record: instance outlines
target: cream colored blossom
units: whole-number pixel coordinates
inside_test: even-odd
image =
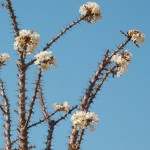
[[[143,33],[138,30],[129,30],[129,32],[128,33],[132,40],[132,41],[137,43],[138,44],[142,44],[144,41],[145,37]]]
[[[90,23],[92,23],[96,21],[101,18],[101,12],[100,8],[98,4],[94,2],[87,2],[87,3],[82,5],[79,10],[79,11],[81,14],[81,15],[85,16],[84,20]]]
[[[14,49],[20,51],[26,51],[27,56],[28,55],[33,53],[40,41],[40,35],[35,32],[31,30],[26,30],[24,29],[19,32],[19,37],[18,35],[15,39],[14,45]]]
[[[8,53],[4,53],[0,54],[0,67],[6,64],[5,63],[5,62],[9,62],[10,61],[10,57]]]
[[[35,65],[39,65],[39,66],[42,72],[43,71],[48,70],[50,67],[50,65],[53,66],[57,67],[56,66],[56,57],[55,59],[52,55],[52,52],[50,51],[41,51],[39,54],[35,55],[35,59],[36,59],[34,63]]]
[[[119,54],[113,55],[113,58],[112,56],[111,61],[116,63],[117,67],[117,74],[116,72],[117,77],[119,77],[126,71],[127,71],[129,63],[130,65],[132,54],[126,50],[127,51],[122,52]]]
[[[69,111],[70,107],[67,101],[66,101],[61,105],[57,103],[55,103],[53,104],[54,108],[54,109],[62,111]]]
[[[78,111],[76,113],[72,115],[71,120],[73,124],[74,127],[78,130],[86,128],[87,126],[91,126],[93,122],[98,123],[99,121],[99,119],[97,115],[93,112]]]

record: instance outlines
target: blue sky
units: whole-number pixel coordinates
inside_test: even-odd
[[[103,18],[94,24],[90,24],[83,22],[76,26],[54,44],[50,49],[57,58],[58,69],[52,68],[51,70],[44,73],[43,83],[43,87],[45,91],[45,97],[49,112],[53,111],[53,103],[58,102],[62,103],[65,99],[72,105],[78,103],[80,98],[83,94],[89,80],[97,68],[97,65],[101,60],[105,50],[108,49],[113,50],[126,39],[119,31],[121,30],[126,31],[132,29],[137,29],[142,31],[145,35],[145,43],[138,49],[132,42],[125,47],[133,54],[133,58],[128,70],[121,78],[109,78],[96,98],[91,110],[98,114],[100,118],[100,124],[97,125],[94,132],[87,131],[81,149],[86,150],[145,150],[150,149],[150,91],[150,66],[149,58],[150,54],[149,45],[150,33],[149,8],[150,2],[147,0],[128,0],[124,1],[114,0],[95,0],[101,7]],[[13,4],[21,29],[32,29],[41,35],[41,41],[35,53],[36,55],[47,42],[61,31],[68,24],[80,17],[80,15],[78,11],[80,6],[87,1],[69,0],[62,1],[58,0],[46,0],[42,1],[32,0],[23,0],[21,1],[14,1]],[[0,38],[0,48],[1,52],[8,52],[11,56],[11,63],[0,71],[0,75],[7,85],[7,92],[11,100],[12,110],[17,108],[17,77],[16,79],[17,70],[15,67],[16,53],[13,49],[13,44],[14,40],[11,26],[7,11],[0,7],[0,27],[1,31]],[[71,130],[70,115],[67,120],[58,125],[54,133],[53,149],[58,150],[67,150],[68,137]],[[37,150],[42,150],[44,147],[44,137],[46,137],[46,124],[43,124],[31,131],[30,137],[32,144],[38,145]],[[28,91],[32,91],[37,73],[36,66],[32,66],[28,73],[29,75],[27,80],[28,84]],[[34,112],[38,115],[32,118],[32,121],[42,118],[40,106],[38,100],[37,100]],[[17,117],[13,114],[13,129],[15,130],[14,126],[17,121]],[[2,136],[0,142],[0,147],[3,147],[3,140]],[[30,97],[32,93],[29,93],[28,104],[30,101]],[[3,132],[2,127],[0,127],[0,135]],[[29,60],[35,56],[31,55]],[[0,125],[4,124],[0,121]]]

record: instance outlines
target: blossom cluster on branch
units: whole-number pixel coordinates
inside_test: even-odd
[[[72,23],[63,30],[55,37],[51,41],[47,43],[45,47],[37,54],[34,57],[30,62],[26,63],[26,56],[31,54],[35,51],[37,47],[40,42],[40,35],[35,32],[36,31],[24,29],[20,31],[18,25],[14,11],[12,7],[11,0],[7,0],[7,4],[1,5],[8,9],[14,30],[15,37],[15,41],[13,45],[14,49],[18,51],[18,63],[16,63],[18,68],[18,113],[17,113],[19,117],[17,130],[19,131],[18,136],[16,140],[12,141],[11,136],[11,124],[10,107],[9,100],[6,95],[2,80],[0,80],[0,92],[2,99],[3,97],[4,104],[0,103],[0,107],[5,117],[6,122],[5,127],[5,150],[11,150],[15,142],[19,141],[18,146],[20,150],[26,150],[30,148],[34,148],[34,146],[29,147],[28,138],[28,129],[44,122],[48,122],[48,132],[46,144],[46,150],[51,149],[52,143],[53,134],[55,127],[59,122],[63,120],[76,109],[76,112],[72,114],[71,118],[72,126],[72,131],[69,138],[69,142],[68,146],[69,150],[79,150],[83,137],[85,129],[89,127],[91,131],[95,130],[95,124],[98,124],[100,120],[98,116],[95,112],[88,111],[91,105],[99,90],[100,91],[103,84],[107,79],[111,75],[119,77],[126,71],[127,71],[128,67],[131,62],[132,54],[128,50],[124,50],[124,48],[131,40],[137,47],[144,42],[145,36],[142,32],[136,29],[132,30],[129,30],[129,32],[125,33],[121,31],[122,35],[123,33],[127,39],[120,45],[112,53],[108,50],[107,50],[101,63],[99,63],[98,68],[93,76],[90,81],[88,87],[85,92],[83,96],[79,105],[76,105],[71,108],[66,100],[63,104],[56,103],[52,104],[55,110],[50,114],[48,113],[45,102],[43,96],[43,90],[41,84],[42,77],[44,70],[49,70],[51,66],[56,67],[56,58],[52,54],[52,52],[48,50],[53,43],[55,42],[69,30],[74,26],[82,21],[85,21],[89,23],[93,23],[102,18],[100,6],[94,2],[88,2],[84,4],[79,8],[79,12],[81,16],[78,20]],[[39,69],[38,77],[37,77],[34,90],[28,112],[26,105],[27,105],[26,78],[28,68],[33,64],[38,65]],[[30,125],[33,113],[33,108],[38,97],[39,96],[40,103],[44,119],[41,120]],[[10,56],[6,53],[2,53],[0,56],[0,68],[8,62],[10,61]],[[61,112],[62,110],[65,115],[57,119],[51,119],[55,114]]]
[[[10,61],[10,57],[8,53],[3,53],[1,54],[0,55],[0,67],[4,65],[5,65],[5,63]]]
[[[61,105],[57,103],[54,103],[53,105],[55,110],[64,111],[68,112],[70,108],[70,107],[67,101],[66,101]]]
[[[18,35],[15,39],[14,45],[14,49],[20,51],[25,51],[27,55],[32,54],[36,48],[40,41],[40,35],[35,32],[31,30],[26,30],[24,29],[19,31],[19,37]]]
[[[87,3],[82,5],[79,10],[79,11],[81,14],[81,15],[85,16],[84,19],[86,22],[93,23],[102,17],[101,14],[100,6],[96,3],[94,2],[87,2]]]
[[[91,126],[91,130],[93,130],[93,126],[92,123],[96,122],[94,123],[99,123],[99,119],[98,115],[97,115],[93,112],[78,111],[76,113],[72,115],[71,120],[73,125],[77,130],[84,129],[88,126]]]
[[[116,74],[118,78],[119,77],[126,71],[127,71],[128,67],[129,63],[130,65],[131,59],[132,54],[126,50],[123,52],[118,53],[120,54],[113,55],[113,58],[112,56],[111,61],[116,63],[117,66],[117,70],[118,69]]]

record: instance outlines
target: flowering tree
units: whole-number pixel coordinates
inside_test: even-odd
[[[49,67],[57,67],[56,58],[52,54],[52,52],[48,50],[51,46],[53,44],[70,29],[82,21],[86,21],[88,23],[93,23],[100,19],[101,19],[101,10],[98,4],[93,2],[88,2],[82,5],[79,10],[81,17],[76,21],[72,23],[63,30],[56,36],[46,44],[40,52],[33,57],[31,61],[27,60],[28,56],[33,54],[37,47],[40,42],[40,35],[34,31],[25,29],[21,30],[19,28],[15,13],[10,0],[6,0],[7,2],[0,5],[7,9],[9,13],[13,28],[15,40],[13,46],[17,53],[18,59],[16,62],[16,66],[18,69],[18,107],[17,114],[19,119],[18,120],[17,130],[18,130],[17,137],[13,140],[11,135],[13,134],[12,126],[11,111],[10,101],[6,93],[4,85],[3,79],[0,79],[0,96],[1,94],[0,109],[5,120],[4,130],[5,142],[5,146],[3,149],[9,150],[14,149],[24,150],[36,148],[37,149],[36,145],[30,145],[29,140],[28,133],[32,131],[29,130],[45,122],[48,124],[48,129],[47,134],[46,141],[44,146],[46,150],[52,149],[53,135],[56,125],[61,123],[68,115],[72,114],[71,118],[72,126],[72,130],[70,134],[69,139],[68,150],[79,150],[82,142],[85,131],[88,127],[92,131],[96,129],[94,125],[99,123],[99,116],[89,110],[98,92],[108,77],[110,76],[114,77],[115,76],[120,77],[128,69],[128,65],[130,64],[132,55],[129,51],[124,49],[127,44],[131,41],[138,47],[144,42],[144,34],[137,30],[130,30],[127,32],[120,31],[125,37],[125,41],[117,47],[117,49],[113,51],[107,50],[104,55],[104,57],[98,67],[95,73],[92,77],[87,88],[86,89],[80,103],[74,106],[70,106],[66,100],[63,104],[57,103],[53,104],[55,110],[50,113],[47,111],[45,102],[43,94],[43,89],[41,84],[42,76],[45,74],[43,73],[51,68]],[[27,85],[26,80],[27,76],[27,72],[30,67],[35,65],[39,66],[38,67],[38,73],[35,85],[30,103],[28,110],[27,103]],[[36,117],[36,114],[33,113],[33,109],[35,104],[36,99],[39,99],[43,114],[43,118],[33,124],[32,116]],[[0,70],[10,61],[10,57],[8,53],[2,53],[0,56]],[[64,115],[55,119],[52,118],[60,112],[64,112]],[[76,110],[76,112],[72,111]]]

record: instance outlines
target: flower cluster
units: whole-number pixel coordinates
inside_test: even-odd
[[[56,110],[63,111],[69,111],[70,107],[67,101],[66,101],[61,105],[57,103],[54,103],[53,105]]]
[[[0,54],[0,67],[6,64],[5,63],[5,62],[9,62],[10,61],[10,57],[8,53],[4,53]]]
[[[98,115],[97,115],[93,112],[78,111],[76,113],[72,115],[71,120],[73,124],[74,127],[78,130],[86,128],[88,126],[90,126],[91,131],[93,131],[95,129],[93,125],[92,124],[93,122],[97,123],[99,122],[99,118]]]
[[[41,71],[48,70],[50,68],[50,64],[51,65],[56,67],[56,58],[55,58],[52,56],[52,52],[50,51],[41,51],[39,54],[35,55],[36,62],[35,60],[34,64],[37,65],[37,63],[40,67]]]
[[[96,21],[101,18],[101,13],[100,8],[98,4],[93,2],[87,2],[87,3],[82,5],[79,10],[79,11],[81,14],[81,15],[85,16],[84,19],[86,21],[90,23],[92,23]]]
[[[122,52],[119,54],[113,55],[113,58],[112,56],[111,61],[115,62],[117,66],[118,69],[116,74],[118,78],[119,77],[126,71],[127,71],[129,63],[131,62],[131,58],[132,54],[126,50],[127,51]]]
[[[27,55],[32,54],[36,48],[40,41],[40,35],[35,32],[31,30],[23,30],[25,29],[21,30],[19,33],[19,36],[15,38],[14,47],[15,50],[21,51],[25,51]]]
[[[138,43],[136,44],[141,44],[145,41],[144,40],[145,37],[143,33],[137,30],[129,30],[128,35],[131,37],[132,41]]]

